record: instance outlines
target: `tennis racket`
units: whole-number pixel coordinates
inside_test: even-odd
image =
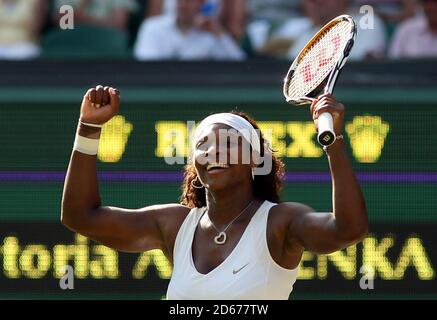
[[[348,15],[342,15],[332,20],[319,30],[317,34],[312,38],[300,52],[292,64],[284,81],[283,93],[288,103],[298,106],[306,106],[316,102],[318,97],[322,94],[327,93],[333,93],[336,81],[342,68],[343,68],[354,44],[356,33],[356,24],[353,18]],[[318,116],[318,134],[317,139],[320,144],[324,146],[328,146],[334,143],[336,138],[333,128],[333,119],[330,113],[324,112]]]

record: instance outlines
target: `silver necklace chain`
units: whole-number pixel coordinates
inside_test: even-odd
[[[223,244],[226,242],[227,238],[226,230],[244,213],[245,213],[248,208],[254,203],[254,200],[252,200],[233,220],[221,231],[217,228],[209,216],[209,212],[207,209],[208,213],[208,218],[211,223],[211,224],[217,232],[219,234],[215,237],[214,238],[214,242],[219,245]]]

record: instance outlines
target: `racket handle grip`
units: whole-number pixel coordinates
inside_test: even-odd
[[[332,145],[335,141],[336,140],[336,136],[333,129],[333,120],[332,116],[329,112],[325,112],[321,114],[320,114],[318,118],[318,134],[317,139],[319,143],[323,146],[328,146]]]

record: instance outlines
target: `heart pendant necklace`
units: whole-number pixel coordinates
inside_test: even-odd
[[[216,227],[208,215],[208,218],[215,230],[217,231],[218,235],[214,237],[214,242],[218,245],[222,245],[226,242],[227,238],[226,230],[231,226],[233,222],[237,220],[244,212],[246,212],[249,207],[253,204],[254,200],[252,200],[233,220],[221,231]]]
[[[219,245],[221,245],[225,243],[227,239],[227,236],[225,232],[223,231],[218,234],[218,235],[214,237],[214,242]]]

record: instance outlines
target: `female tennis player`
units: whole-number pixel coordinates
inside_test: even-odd
[[[103,206],[100,199],[96,167],[96,157],[101,126],[119,112],[120,94],[115,88],[99,86],[88,90],[83,99],[76,138],[66,178],[63,194],[61,220],[68,228],[116,250],[128,252],[141,252],[153,249],[161,249],[172,263],[173,272],[167,293],[167,299],[288,299],[297,275],[299,265],[304,249],[316,253],[329,253],[345,248],[362,240],[367,232],[368,225],[366,208],[362,193],[349,163],[340,134],[343,126],[344,106],[327,93],[311,109],[314,121],[322,111],[331,113],[334,120],[334,130],[339,137],[335,143],[326,150],[333,182],[333,212],[319,213],[304,204],[291,202],[280,202],[279,195],[284,167],[281,161],[276,158],[259,132],[254,137],[247,134],[258,128],[255,122],[245,114],[225,113],[209,116],[201,122],[195,131],[193,161],[186,166],[181,203],[155,205],[135,210]],[[242,151],[245,144],[255,153],[272,156],[272,168],[268,174],[254,175],[254,161],[243,163]],[[227,139],[224,144],[218,139],[208,137],[218,137],[225,128],[238,139]],[[230,161],[236,149],[238,156],[237,161]],[[214,160],[223,156],[227,161],[209,160],[212,154]]]

